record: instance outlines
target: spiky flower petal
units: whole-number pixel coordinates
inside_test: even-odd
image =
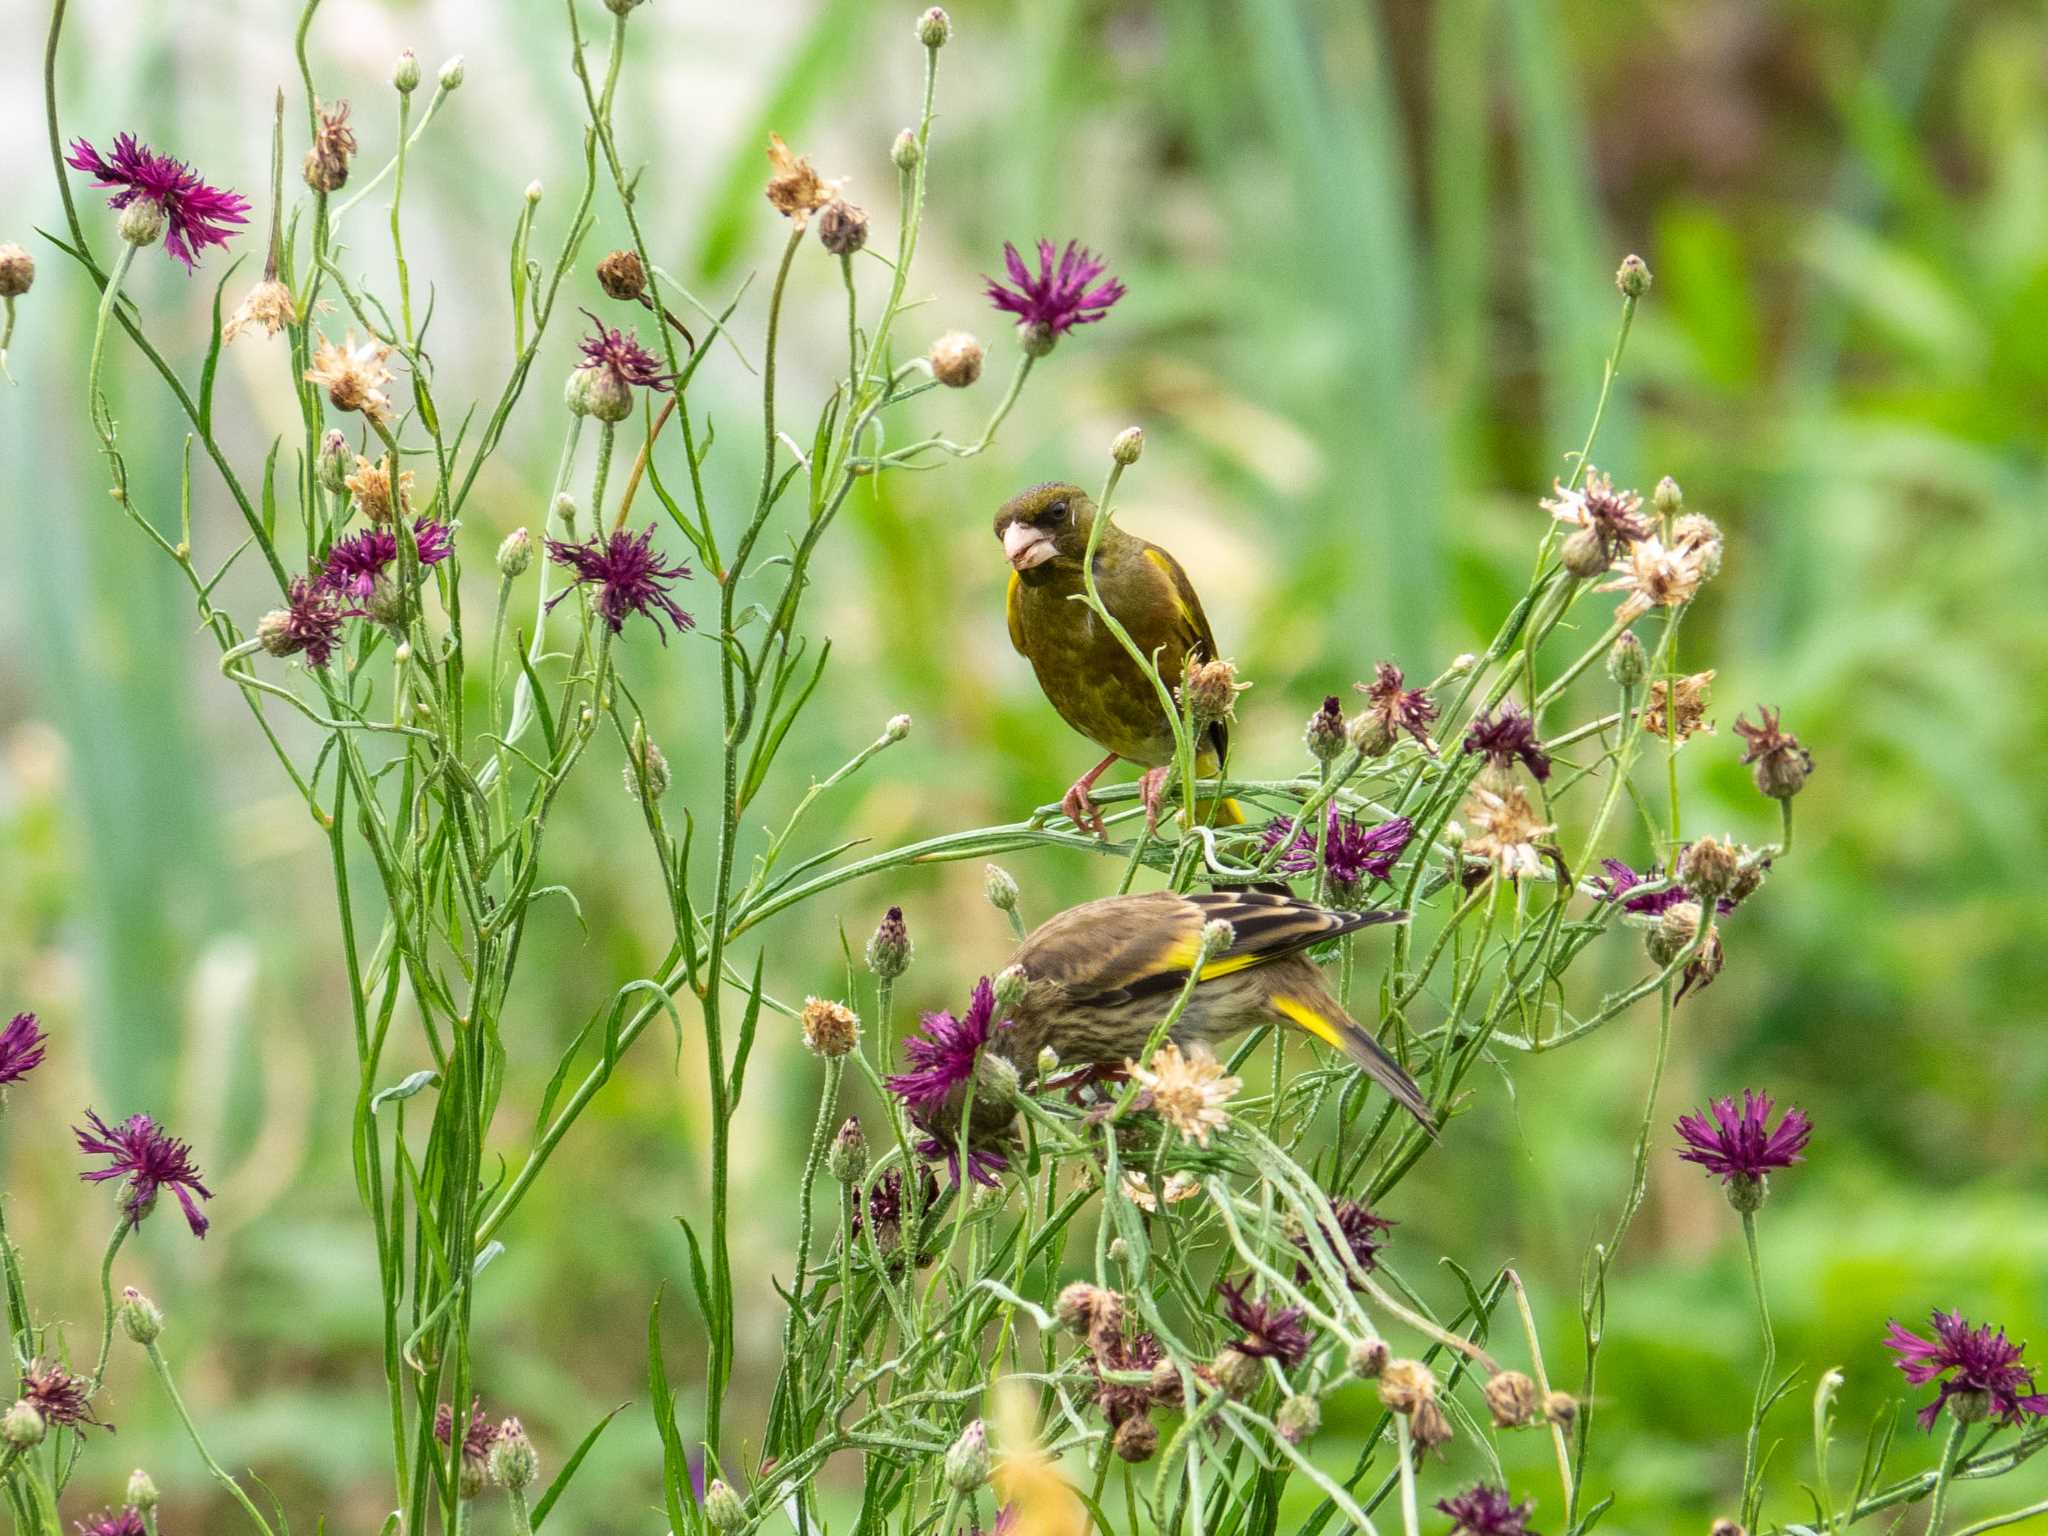
[[[103,156],[83,137],[74,141],[66,163],[95,177],[96,188],[116,189],[107,206],[122,211],[138,200],[155,204],[164,216],[164,241],[167,252],[192,270],[206,246],[223,246],[245,221],[250,204],[234,192],[213,187],[185,163],[155,151],[126,131],[114,137],[111,156]]]
[[[1986,1323],[1973,1329],[1959,1311],[1931,1313],[1933,1340],[1923,1339],[1892,1320],[1884,1342],[1898,1357],[1896,1365],[1915,1387],[1939,1381],[1938,1397],[1919,1411],[1918,1421],[1930,1430],[1944,1407],[1959,1394],[1978,1396],[1986,1413],[1999,1422],[2012,1425],[2026,1418],[2048,1418],[2048,1394],[2033,1392],[2033,1370],[2020,1364],[2024,1346],[2012,1343],[2003,1330]]]
[[[79,1177],[89,1183],[124,1178],[129,1181],[121,1206],[132,1222],[139,1223],[153,1210],[159,1192],[167,1187],[177,1196],[193,1235],[204,1238],[210,1224],[193,1196],[211,1199],[213,1194],[203,1183],[187,1143],[167,1135],[147,1114],[135,1115],[113,1127],[88,1108],[85,1115],[89,1127],[73,1128],[81,1152],[110,1158],[107,1167],[83,1171]]]

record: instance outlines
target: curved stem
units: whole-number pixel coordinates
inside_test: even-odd
[[[271,1527],[239,1484],[211,1455],[176,1387],[168,1366],[157,1344],[153,1342],[146,1346],[148,1355],[180,1421],[209,1472],[229,1493],[263,1536],[274,1536]]]
[[[101,1263],[100,1278],[103,1306],[103,1327],[98,1360],[92,1376],[92,1391],[96,1392],[103,1383],[110,1353],[114,1322],[114,1303],[111,1279],[114,1262],[127,1236],[134,1226],[134,1217],[124,1214],[106,1249]]]

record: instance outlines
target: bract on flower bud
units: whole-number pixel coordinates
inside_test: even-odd
[[[1625,632],[1614,642],[1609,651],[1606,664],[1609,677],[1622,688],[1633,688],[1640,684],[1647,673],[1648,659],[1642,644],[1632,630]]]
[[[1653,492],[1652,503],[1655,510],[1665,518],[1675,517],[1683,507],[1683,495],[1680,485],[1669,475],[1661,477]]]
[[[1205,955],[1211,958],[1227,953],[1236,943],[1236,930],[1228,920],[1214,919],[1205,924],[1201,931],[1201,942]]]
[[[1310,718],[1304,731],[1304,741],[1310,756],[1320,763],[1330,763],[1343,753],[1346,742],[1346,725],[1339,697],[1332,695],[1326,697],[1321,706]]]
[[[1617,271],[1615,279],[1617,287],[1626,298],[1640,299],[1652,285],[1652,275],[1646,263],[1638,255],[1630,254],[1623,261]]]
[[[44,1417],[34,1404],[23,1398],[14,1403],[0,1419],[0,1439],[16,1450],[31,1448],[43,1440],[47,1427]]]
[[[1768,1197],[1768,1175],[1761,1173],[1736,1172],[1724,1181],[1724,1193],[1731,1207],[1740,1214],[1750,1214],[1760,1209]]]
[[[512,531],[500,544],[496,557],[497,566],[502,576],[509,579],[517,578],[530,567],[532,559],[532,540],[527,528],[521,527]]]
[[[1668,966],[1693,943],[1704,915],[1700,902],[1684,901],[1667,908],[1656,924],[1648,930],[1645,941],[1649,957],[1659,966]]]
[[[1251,1395],[1257,1388],[1263,1377],[1263,1369],[1258,1359],[1246,1354],[1234,1347],[1225,1347],[1213,1358],[1209,1370],[1218,1385],[1233,1398],[1242,1399]]]
[[[1022,1000],[1028,988],[1028,977],[1022,966],[1013,964],[998,974],[993,983],[993,992],[997,1008],[1004,1010],[1014,1009]]]
[[[858,1016],[843,1003],[809,996],[805,1002],[801,1019],[805,1044],[814,1053],[829,1060],[847,1055],[858,1046],[860,1032]]]
[[[392,84],[399,92],[409,94],[418,87],[421,77],[420,65],[413,51],[407,48],[400,55],[393,69]]]
[[[1042,358],[1052,351],[1057,341],[1057,334],[1049,323],[1041,321],[1020,323],[1016,329],[1020,347],[1026,356],[1035,359]]]
[[[977,1101],[999,1108],[1015,1105],[1020,1093],[1020,1075],[1015,1065],[1006,1057],[994,1051],[983,1051],[977,1059],[974,1071]]]
[[[865,1173],[869,1154],[865,1136],[856,1117],[849,1116],[836,1135],[827,1152],[827,1167],[832,1176],[841,1183],[854,1183]]]
[[[162,204],[151,197],[138,196],[121,211],[117,224],[119,237],[130,245],[140,248],[151,246],[161,238],[167,223],[167,216]]]
[[[353,457],[345,436],[337,429],[329,429],[324,436],[316,464],[316,475],[320,484],[332,493],[340,494],[345,491],[347,477],[353,465]]]
[[[587,416],[591,414],[590,392],[594,382],[594,374],[599,371],[576,368],[569,374],[564,387],[564,403],[575,416]]]
[[[906,972],[914,957],[914,949],[901,908],[892,906],[888,909],[867,945],[866,958],[869,969],[878,979],[891,980]]]
[[[901,171],[907,172],[915,169],[922,157],[922,151],[915,134],[910,128],[904,128],[893,142],[891,152],[892,163]]]
[[[1951,1393],[1947,1400],[1945,1407],[1954,1422],[1963,1425],[1971,1425],[1982,1421],[1989,1415],[1992,1404],[1990,1394],[1982,1389],[1966,1389]]]
[[[916,31],[918,39],[926,48],[935,49],[942,47],[949,41],[951,34],[951,23],[947,11],[938,7],[932,7],[923,13],[918,22]]]
[[[504,1420],[499,1427],[487,1459],[487,1471],[492,1481],[506,1488],[516,1490],[523,1489],[535,1481],[539,1468],[537,1451],[518,1418],[512,1417]]]
[[[991,1461],[986,1424],[978,1418],[969,1423],[948,1450],[943,1462],[943,1476],[948,1487],[959,1493],[971,1493],[987,1482],[990,1474]]]
[[[1016,910],[1020,892],[1017,881],[999,865],[990,863],[985,866],[984,894],[990,905],[1002,912],[1012,912]]]
[[[900,713],[889,718],[884,727],[884,738],[892,743],[900,742],[908,736],[912,727],[912,716]]]
[[[934,377],[942,384],[952,388],[964,388],[973,385],[981,376],[985,358],[985,349],[980,340],[967,331],[954,331],[943,334],[933,342],[928,354],[928,361]]]
[[[452,57],[441,66],[437,77],[439,86],[443,91],[454,91],[460,87],[464,78],[464,57],[459,54]]]
[[[1591,528],[1578,528],[1565,539],[1561,551],[1561,559],[1564,569],[1576,579],[1587,580],[1608,570],[1610,563],[1606,545],[1600,532]]]
[[[164,1320],[161,1311],[149,1298],[133,1287],[126,1287],[116,1309],[118,1319],[126,1335],[137,1344],[150,1345],[160,1336]]]
[[[1142,427],[1133,425],[1120,432],[1113,441],[1111,447],[1111,457],[1115,463],[1127,467],[1136,464],[1142,455],[1145,437]]]
[[[161,1500],[158,1489],[146,1471],[138,1468],[131,1473],[125,1491],[125,1504],[145,1514],[154,1510]]]
[[[1115,1454],[1126,1463],[1142,1463],[1150,1460],[1156,1453],[1159,1440],[1159,1430],[1146,1415],[1136,1414],[1126,1419],[1117,1427],[1112,1443]]]
[[[744,1529],[747,1519],[744,1504],[734,1490],[721,1478],[714,1477],[706,1487],[702,1502],[702,1509],[707,1522],[713,1529],[722,1533],[736,1533]]]
[[[586,379],[581,396],[589,415],[603,423],[615,424],[630,417],[634,408],[634,397],[631,385],[616,369],[607,367],[577,369]]]
[[[1107,1252],[1111,1261],[1120,1265],[1127,1263],[1130,1253],[1129,1243],[1122,1236],[1112,1239]]]
[[[1320,1427],[1320,1411],[1317,1399],[1305,1394],[1292,1394],[1283,1401],[1275,1416],[1275,1422],[1281,1436],[1291,1444],[1298,1446],[1315,1434]]]
[[[841,257],[849,257],[863,249],[868,239],[869,219],[864,210],[840,198],[835,198],[817,214],[817,230],[820,243],[828,253]]]
[[[1740,851],[1732,842],[1706,837],[1697,840],[1688,846],[1680,857],[1677,874],[1680,881],[1703,901],[1717,899],[1727,894],[1734,885],[1740,866]]]
[[[20,243],[0,243],[0,298],[11,299],[22,296],[30,290],[35,276],[35,263],[29,252]]]
[[[1493,1375],[1485,1385],[1484,1396],[1496,1426],[1505,1429],[1517,1428],[1530,1423],[1537,1413],[1539,1398],[1537,1387],[1530,1377],[1520,1371],[1504,1370]]]

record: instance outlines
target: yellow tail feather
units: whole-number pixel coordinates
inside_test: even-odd
[[[1378,1082],[1434,1135],[1437,1125],[1424,1095],[1410,1076],[1368,1032],[1332,1005],[1326,1010],[1291,996],[1275,993],[1270,999],[1271,1008],[1315,1038],[1351,1057],[1368,1075]]]

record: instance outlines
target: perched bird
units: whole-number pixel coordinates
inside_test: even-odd
[[[1216,1043],[1261,1024],[1289,1024],[1346,1053],[1433,1134],[1437,1124],[1415,1081],[1333,997],[1306,948],[1374,924],[1406,921],[1405,911],[1342,912],[1262,891],[1175,894],[1164,891],[1099,899],[1070,908],[1030,933],[1012,959],[1027,977],[1023,997],[1009,1012],[1010,1026],[993,1031],[989,1042],[1029,1078],[1048,1044],[1066,1065],[1120,1062],[1136,1056],[1178,997],[1196,957],[1205,925],[1220,919],[1230,924],[1235,937],[1227,951],[1210,957],[1170,1037],[1182,1043]]]
[[[1106,834],[1101,815],[1088,798],[1091,787],[1120,757],[1145,767],[1140,789],[1150,822],[1155,822],[1176,746],[1172,726],[1152,682],[1115,636],[1078,597],[1084,592],[1083,564],[1097,507],[1074,485],[1053,481],[1020,493],[999,509],[993,529],[1013,570],[1007,594],[1008,629],[1014,647],[1030,661],[1042,690],[1064,720],[1109,754],[1068,789],[1061,808],[1075,825]],[[1104,530],[1095,555],[1095,578],[1101,600],[1143,653],[1155,658],[1162,682],[1175,690],[1192,660],[1219,660],[1214,635],[1188,577],[1172,554],[1111,524]],[[1220,719],[1207,727],[1197,744],[1196,772],[1205,778],[1219,772],[1228,752],[1227,725]],[[1205,821],[1234,825],[1244,819],[1234,801],[1224,800],[1202,810]]]

